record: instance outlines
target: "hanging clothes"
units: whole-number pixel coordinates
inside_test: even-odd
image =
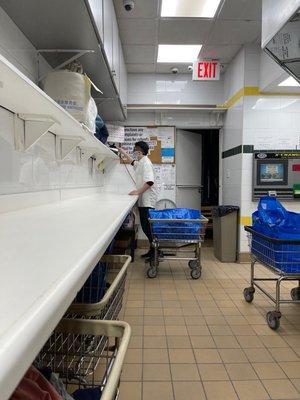
[[[74,400],[74,398],[68,393],[64,384],[61,379],[60,379],[58,374],[52,373],[51,372],[50,381],[50,382],[61,396],[63,400]]]
[[[62,398],[51,384],[35,367],[31,366],[24,376],[20,383],[12,395],[10,400],[63,400]]]

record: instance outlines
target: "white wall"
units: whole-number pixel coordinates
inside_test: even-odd
[[[183,129],[202,129],[217,128],[222,126],[224,114],[222,113],[218,115],[216,112],[206,111],[186,111],[182,110],[170,111],[153,111],[137,112],[129,110],[127,119],[125,125],[129,126],[142,125],[168,125]]]
[[[300,97],[295,95],[287,96],[250,96],[244,97],[242,114],[243,120],[243,125],[242,145],[253,145],[255,149],[262,150],[262,145],[259,143],[265,142],[263,150],[270,149],[294,149],[299,148],[300,132]],[[253,154],[242,154],[241,198],[241,216],[250,217],[257,207],[257,202],[252,202],[252,172]],[[270,64],[265,60],[265,55],[258,46],[246,46],[245,51],[246,65],[254,65],[252,70],[245,68],[245,82],[247,82],[247,86],[257,86],[257,82],[262,79],[263,74],[267,74],[261,69],[255,69],[260,56],[265,67],[269,65],[270,76],[275,77],[279,72],[272,63]],[[241,226],[240,237],[240,251],[244,252],[248,251],[248,244],[246,234]],[[300,212],[300,205],[298,202],[289,202],[284,204],[290,210]]]
[[[241,202],[241,190],[242,168],[242,154],[238,154],[227,157],[222,160],[222,204],[228,204],[240,206]],[[243,130],[243,97],[238,102],[228,109],[224,118],[223,135],[223,151],[227,151],[242,144]],[[224,83],[225,99],[228,100],[244,86],[245,50],[242,48],[238,53],[230,64],[225,74]]]
[[[15,151],[14,144],[14,133],[13,114],[0,107],[0,195],[9,194],[45,191],[45,199],[54,199],[50,191],[75,188],[102,188],[109,179],[92,167],[92,161],[78,162],[78,155],[75,150],[62,162],[55,160],[55,136],[50,133],[45,135],[33,146],[26,152]],[[35,82],[37,77],[36,62],[36,50],[8,16],[0,9],[0,53],[7,58],[28,77]],[[119,175],[119,181],[123,180]]]
[[[3,10],[0,6],[0,53],[5,57],[23,73],[36,83],[37,77],[37,55],[36,50],[28,39],[22,33],[17,26]],[[40,61],[40,75],[44,74],[46,70],[51,68],[41,56]]]
[[[265,91],[271,90],[274,86],[274,83],[277,84],[283,81],[288,75],[272,58],[262,51],[260,59],[260,75],[259,84],[260,90]]]
[[[181,74],[177,75],[167,74],[128,74],[128,105],[135,104],[193,104],[219,104],[223,103],[223,82],[222,80],[214,82],[200,82],[192,81],[192,77],[191,74]]]
[[[244,48],[241,48],[229,65],[225,73],[224,82],[224,101],[228,100],[231,97],[239,90],[244,86],[244,79],[245,57],[245,53]]]

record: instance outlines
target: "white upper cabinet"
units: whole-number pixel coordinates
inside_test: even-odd
[[[120,88],[119,92],[121,101],[124,106],[128,105],[127,104],[127,71],[124,58],[122,47],[120,42],[119,44],[119,46],[120,52],[119,50],[120,62]]]
[[[120,93],[120,86],[119,88],[120,82],[120,49],[121,51],[120,44],[119,33],[117,21],[116,17],[114,12],[113,19],[113,58],[112,73],[114,78],[115,84],[119,93]]]
[[[110,67],[112,70],[113,62],[113,16],[115,15],[114,8],[112,0],[103,0],[103,28],[104,33],[103,42],[105,53]]]
[[[122,47],[119,35],[118,25],[114,7],[112,0],[103,0],[103,45],[107,60],[109,64],[116,89],[118,95],[123,105],[126,105],[127,101],[127,72],[124,59]],[[101,0],[91,0],[92,2],[96,2]]]
[[[99,37],[100,40],[103,41],[104,32],[103,31],[103,0],[87,0],[87,3],[90,9],[94,22],[95,27],[98,33]]]

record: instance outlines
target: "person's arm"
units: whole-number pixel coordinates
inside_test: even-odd
[[[120,153],[124,156],[125,160],[129,162],[131,164],[135,163],[134,162],[133,158],[123,149],[120,146],[118,149]]]
[[[129,195],[140,195],[147,191],[153,184],[153,182],[146,182],[148,183],[144,183],[144,186],[143,184],[142,188],[134,190],[129,193]]]

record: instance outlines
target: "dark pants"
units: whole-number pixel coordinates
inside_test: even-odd
[[[147,237],[151,248],[152,241],[152,237],[150,225],[148,218],[149,218],[149,210],[154,208],[148,207],[138,207],[139,211],[141,227],[142,227],[142,230]]]

